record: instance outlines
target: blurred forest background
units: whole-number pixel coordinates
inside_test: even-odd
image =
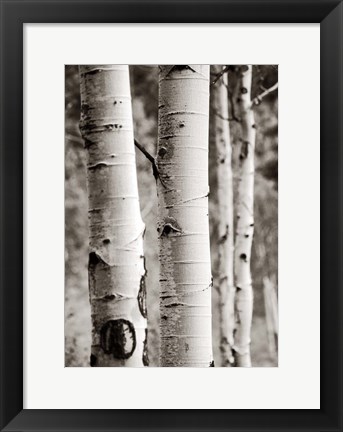
[[[86,181],[86,156],[79,130],[80,102],[78,65],[65,66],[65,366],[89,366],[91,338],[91,325],[88,289],[88,209]],[[251,353],[253,367],[277,366],[277,356],[269,352],[263,286],[263,281],[266,276],[277,286],[278,258],[278,94],[276,90],[269,94],[254,108],[257,130],[257,138],[255,154],[256,171],[255,176],[255,228],[252,255],[252,272],[254,295],[254,315],[253,319]],[[141,152],[137,149],[137,170],[142,218],[146,225],[146,232],[144,245],[147,269],[148,341],[150,366],[159,366],[159,276],[158,247],[156,226],[157,206],[156,186],[150,163]],[[149,66],[130,66],[131,89],[135,138],[153,155],[156,153],[158,97],[158,68]],[[279,80],[277,66],[269,65],[254,65],[253,70],[253,80],[252,97],[256,97]],[[210,122],[210,146],[209,167],[210,189],[209,203],[210,209],[210,231],[212,239],[216,227],[217,205],[214,165],[215,161],[213,137],[213,129]],[[212,300],[214,361],[219,365],[219,341],[217,304],[219,298],[214,288]],[[237,181],[238,170],[239,124],[231,120],[230,128],[233,151],[233,177]],[[216,259],[215,246],[212,241],[211,248],[212,262]],[[235,191],[238,184],[234,181]]]

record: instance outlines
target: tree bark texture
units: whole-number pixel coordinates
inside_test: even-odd
[[[217,247],[218,255],[216,271],[214,273],[214,284],[219,294],[219,321],[221,365],[226,367],[232,365],[234,361],[232,352],[233,342],[233,334],[235,321],[234,314],[234,305],[235,291],[233,273],[234,238],[233,217],[233,195],[232,172],[232,163],[229,121],[228,92],[227,93],[228,77],[226,72],[212,88],[213,96],[215,131],[216,155],[217,195],[218,202],[217,231]],[[221,70],[215,70],[217,74]]]
[[[159,85],[158,153],[157,164],[161,181],[158,181],[158,198],[159,212],[158,221],[160,272],[161,356],[161,366],[207,367],[212,365],[211,308],[211,274],[208,211],[208,134],[209,112],[209,66],[200,65],[160,66]]]
[[[239,105],[242,132],[240,154],[240,170],[237,203],[237,218],[235,252],[235,259],[234,263],[235,267],[236,299],[235,303],[236,313],[236,328],[234,345],[235,361],[237,367],[251,367],[250,346],[250,338],[253,308],[253,295],[251,273],[250,268],[251,252],[254,228],[254,163],[255,131],[254,114],[252,109],[251,100],[252,66],[243,66],[239,69],[239,73],[237,101]]]
[[[146,311],[145,267],[143,249],[143,236],[145,228],[141,218],[137,182],[129,76],[128,65],[96,65],[94,66],[80,66],[81,100],[81,114],[80,129],[84,140],[87,153],[87,174],[89,209],[89,290],[92,319],[92,329],[91,366],[101,367],[108,366],[118,366],[139,367],[148,364],[146,341],[147,334]]]

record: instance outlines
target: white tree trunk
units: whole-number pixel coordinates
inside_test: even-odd
[[[143,250],[144,225],[141,219],[137,183],[131,102],[128,65],[96,65],[94,66],[80,66],[81,100],[81,118],[80,127],[87,151],[88,161],[87,172],[89,207],[89,289],[92,318],[91,366],[131,366],[136,367],[147,365],[146,344],[145,270]]]
[[[214,108],[216,155],[217,193],[218,205],[217,245],[218,257],[214,283],[219,293],[219,322],[220,340],[221,366],[230,366],[233,362],[233,355],[232,351],[233,343],[234,319],[234,303],[235,291],[233,275],[234,234],[233,221],[233,184],[232,186],[231,148],[229,122],[228,94],[227,90],[228,78],[226,72],[219,81],[212,87]],[[217,74],[221,70],[215,70]]]
[[[251,104],[252,65],[241,67],[239,72],[238,93],[238,101],[240,109],[241,124],[242,130],[240,157],[240,171],[237,204],[237,218],[235,252],[236,303],[236,329],[234,345],[235,362],[238,367],[251,367],[250,348],[250,337],[253,308],[253,293],[250,266],[251,252],[254,228],[254,164],[255,130],[254,115]]]
[[[207,367],[212,365],[211,310],[211,274],[208,213],[208,132],[209,110],[209,67],[200,65],[178,66],[160,66],[159,89],[159,112],[157,164],[162,182],[158,181],[158,192],[159,214],[158,218],[160,273],[161,352],[161,366]]]

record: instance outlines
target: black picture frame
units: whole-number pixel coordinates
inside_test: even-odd
[[[0,431],[158,431],[220,431],[342,431],[342,194],[342,75],[342,40],[343,6],[340,0],[202,0],[167,1],[151,0],[101,1],[65,1],[1,0],[1,169],[1,219],[0,223],[1,265],[1,325],[0,352],[1,358],[0,383],[1,401]],[[317,410],[194,410],[134,410],[131,414],[124,410],[23,410],[23,171],[23,23],[49,23],[241,23],[320,23],[321,75],[320,97],[321,101],[321,191],[321,255],[321,331],[318,335],[321,345],[321,408]],[[299,362],[312,360],[299,358]],[[297,381],[293,390],[297,392]]]

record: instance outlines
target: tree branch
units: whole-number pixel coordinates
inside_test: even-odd
[[[151,162],[152,166],[153,175],[156,181],[159,179],[161,183],[164,187],[166,187],[161,178],[157,167],[155,158],[135,139],[134,138],[134,143],[137,148],[144,154],[147,159]]]
[[[210,87],[216,84],[216,83],[224,74],[225,73],[229,70],[230,66],[228,65],[220,71],[215,77],[213,81],[211,82]]]
[[[270,93],[278,88],[278,82],[273,85],[273,86],[268,89],[267,89],[262,93],[256,97],[252,100],[251,106],[255,105],[259,105],[264,97],[268,95]]]
[[[213,110],[214,114],[220,118],[221,119],[225,121],[235,121],[240,122],[240,121],[237,117],[233,116],[235,117],[225,117],[222,115],[220,113],[215,107]]]
[[[155,159],[141,144],[140,145],[136,139],[134,139],[134,143],[137,148],[141,151],[152,164],[154,167],[155,163]]]

